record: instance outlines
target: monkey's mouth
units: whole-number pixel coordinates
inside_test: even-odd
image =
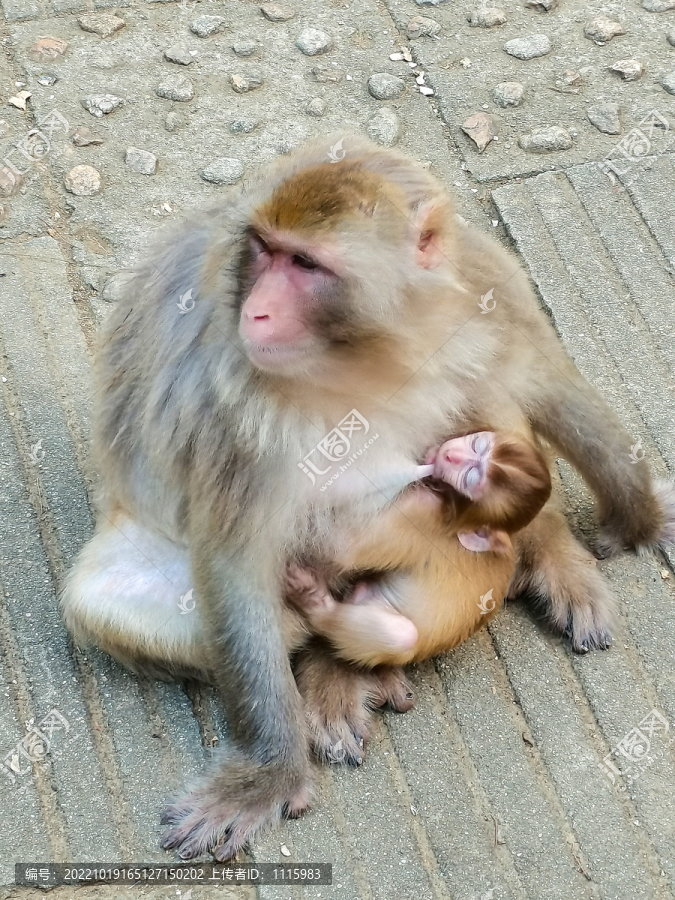
[[[311,355],[311,351],[309,347],[296,344],[264,344],[245,340],[245,348],[250,361],[257,367],[261,369],[276,369],[283,368],[291,364],[300,363]]]

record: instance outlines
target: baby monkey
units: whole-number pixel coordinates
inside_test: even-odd
[[[342,658],[368,667],[383,664],[400,665],[445,651],[464,640],[491,617],[501,605],[514,571],[514,550],[510,536],[531,522],[551,495],[551,477],[545,458],[533,443],[521,437],[486,430],[449,439],[404,478],[412,483],[389,508],[372,522],[365,533],[351,535],[338,568],[352,574],[342,601],[335,596],[339,589],[323,571],[300,565],[289,566],[286,577],[287,600],[305,616],[312,631],[328,639]],[[368,573],[368,578],[359,577],[357,573]],[[378,579],[377,573],[389,573]]]

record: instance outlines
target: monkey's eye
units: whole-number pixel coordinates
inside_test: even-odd
[[[472,448],[474,452],[480,456],[483,456],[490,449],[490,441],[488,437],[484,435],[477,435],[472,442]]]
[[[308,270],[313,270],[318,268],[318,264],[312,260],[302,255],[296,254],[292,257],[292,263],[297,266],[303,269]]]
[[[263,253],[269,253],[269,249],[266,243],[256,234],[252,234],[250,240],[251,247],[255,255],[259,255]]]

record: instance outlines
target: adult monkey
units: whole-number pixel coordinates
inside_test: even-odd
[[[168,809],[165,843],[187,858],[211,849],[219,860],[230,858],[265,824],[283,814],[297,815],[307,806],[309,789],[308,743],[302,706],[286,650],[298,641],[302,622],[282,605],[282,583],[287,559],[330,556],[348,525],[367,524],[390,501],[386,491],[318,494],[297,466],[321,437],[355,407],[380,437],[358,461],[363,478],[378,487],[388,470],[418,462],[427,448],[483,423],[508,431],[528,422],[580,470],[598,497],[604,547],[648,547],[675,536],[675,503],[671,486],[655,492],[645,467],[631,465],[629,435],[568,359],[513,257],[480,234],[454,224],[450,200],[438,182],[417,163],[353,137],[341,164],[326,163],[329,141],[318,142],[275,165],[245,197],[207,212],[139,268],[112,320],[98,360],[97,447],[105,484],[103,516],[64,590],[64,612],[71,629],[142,665],[164,654],[169,661],[179,656],[186,637],[176,626],[159,632],[145,566],[133,570],[133,555],[160,559],[159,569],[180,586],[179,549],[189,552],[194,589],[211,646],[211,660],[227,710],[233,742],[213,776]],[[570,564],[573,540],[560,513],[546,507],[523,538],[515,585],[547,594],[552,619],[569,632],[575,649],[604,646],[608,639],[610,596],[594,569]],[[325,655],[303,660],[303,677],[316,704],[322,678],[352,699],[370,689],[399,702],[396,673],[374,671],[372,680]],[[491,289],[497,305],[489,317],[477,315],[476,303]],[[186,315],[177,305],[190,290],[196,306]]]

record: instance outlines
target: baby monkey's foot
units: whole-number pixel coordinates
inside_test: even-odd
[[[424,462],[434,465],[433,477],[451,485],[460,493],[475,501],[481,497],[488,481],[488,472],[493,450],[495,437],[493,432],[477,432],[448,440],[436,450],[431,450]]]
[[[296,565],[289,565],[286,570],[284,584],[284,591],[287,601],[304,613],[310,613],[331,608],[336,602],[330,592],[325,578],[313,569]]]

